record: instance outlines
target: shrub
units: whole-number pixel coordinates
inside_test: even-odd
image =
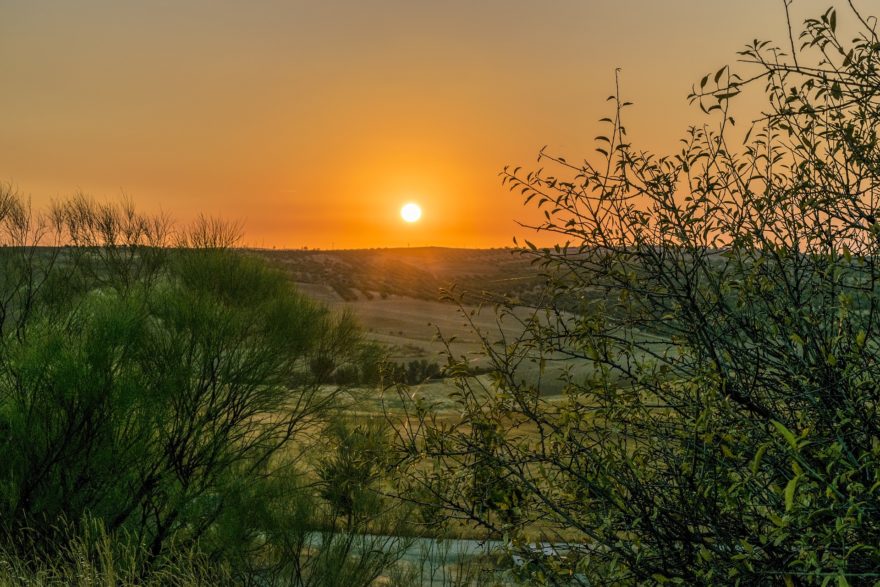
[[[541,152],[547,171],[505,170],[504,181],[548,213],[540,229],[560,236],[556,248],[524,247],[552,281],[547,303],[538,309],[522,337],[499,346],[486,337],[485,351],[495,367],[491,386],[469,377],[460,378],[461,422],[453,425],[426,414],[405,445],[415,463],[409,489],[503,537],[531,564],[524,568],[531,580],[559,584],[673,583],[680,584],[845,584],[877,581],[880,564],[880,460],[878,298],[880,155],[880,47],[873,23],[850,5],[851,42],[840,37],[835,9],[806,21],[798,49],[756,41],[740,54],[751,71],[741,76],[726,68],[702,78],[692,97],[712,121],[689,129],[680,152],[656,157],[629,144],[621,116],[627,104],[620,101],[598,146],[601,164],[573,163]],[[562,399],[542,398],[541,384],[518,376],[520,364],[576,361],[594,368],[566,371]],[[765,113],[736,144],[732,107],[736,94],[757,83],[766,91]],[[526,545],[537,528],[558,546],[541,553]]]
[[[59,204],[47,216],[34,213],[7,188],[0,192],[0,265],[4,268],[0,282],[0,450],[6,457],[0,488],[0,522],[10,549],[37,565],[70,551],[70,540],[89,530],[76,523],[60,532],[58,520],[93,520],[114,540],[127,543],[138,572],[146,577],[183,551],[223,560],[237,581],[253,576],[266,552],[266,537],[305,536],[319,523],[294,506],[316,498],[296,466],[311,443],[306,432],[319,429],[339,400],[340,388],[326,385],[331,371],[314,366],[354,361],[359,355],[359,333],[348,315],[339,317],[297,292],[283,274],[260,261],[226,248],[234,238],[235,228],[201,218],[190,232],[173,238],[165,221],[141,216],[130,206],[101,206],[81,197]],[[287,563],[273,576],[291,580],[300,570]],[[297,523],[284,534],[276,531],[281,521]],[[350,548],[344,555],[368,560]],[[67,246],[41,247],[52,239]]]

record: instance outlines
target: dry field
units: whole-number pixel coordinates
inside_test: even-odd
[[[418,359],[445,366],[449,351],[457,358],[465,357],[477,368],[487,366],[479,331],[490,341],[515,341],[523,332],[521,321],[529,318],[532,312],[524,305],[539,298],[544,279],[528,258],[507,249],[472,250],[429,248],[334,251],[254,251],[286,272],[302,291],[337,311],[351,311],[365,331],[367,338],[384,346],[393,361],[404,363]],[[454,409],[449,396],[456,389],[449,381],[429,381],[410,390]],[[563,387],[557,376],[568,364],[550,362],[546,368],[541,387],[545,396],[556,396]],[[492,301],[501,299],[521,302],[511,316],[499,316]],[[521,367],[521,376],[529,381],[538,377],[538,365],[526,362]],[[381,409],[379,395],[371,390],[363,409],[373,412]],[[573,366],[575,372],[587,372],[592,368],[584,362]],[[459,296],[460,304],[450,301],[449,291]],[[386,406],[399,403],[385,395]]]

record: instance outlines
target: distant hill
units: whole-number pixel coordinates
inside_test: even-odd
[[[340,250],[252,250],[251,253],[265,258],[288,273],[296,283],[329,286],[344,301],[368,300],[392,295],[434,301],[442,298],[442,291],[453,288],[468,301],[508,299],[514,302],[530,302],[545,282],[529,258],[512,249],[464,249],[433,247],[411,248]]]

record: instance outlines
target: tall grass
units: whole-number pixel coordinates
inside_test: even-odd
[[[210,560],[193,548],[175,547],[158,559],[152,559],[146,544],[139,543],[124,533],[108,533],[100,520],[87,519],[79,524],[63,524],[58,527],[59,541],[52,545],[51,553],[36,535],[26,530],[5,538],[0,546],[0,587],[25,586],[114,586],[118,585],[163,586],[233,585],[232,574],[226,565]]]

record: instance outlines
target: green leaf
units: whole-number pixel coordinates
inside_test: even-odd
[[[794,497],[799,477],[795,475],[788,483],[784,491],[785,504],[785,508],[786,512],[790,511],[794,504]]]
[[[776,420],[771,420],[771,422],[776,429],[779,434],[784,437],[784,438],[793,449],[797,449],[797,443],[796,436],[780,422]]]
[[[861,330],[857,333],[856,338],[856,343],[858,347],[863,347],[865,343],[866,338],[866,334],[864,330]]]
[[[766,443],[760,446],[755,456],[751,465],[751,470],[753,474],[757,474],[758,470],[759,470],[761,461],[769,445]]]

